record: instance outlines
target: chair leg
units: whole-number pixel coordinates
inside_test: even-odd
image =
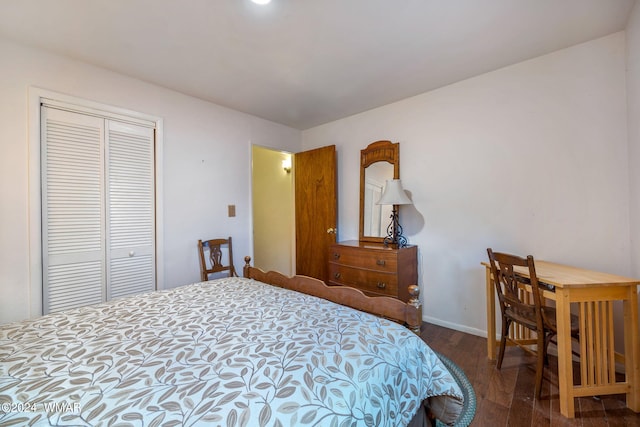
[[[496,368],[500,370],[502,364],[506,346],[506,340],[508,333],[509,327],[511,322],[503,317],[502,321],[502,325],[501,338],[498,357]]]
[[[542,333],[538,333],[537,343],[537,347],[536,352],[537,352],[536,375],[536,379],[534,393],[536,399],[540,399],[543,376],[543,372],[546,358],[546,336]]]
[[[550,333],[547,333],[545,337],[544,346],[544,362],[545,366],[549,366],[548,355],[548,347],[554,334]]]

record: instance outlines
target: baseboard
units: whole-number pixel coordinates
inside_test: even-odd
[[[423,321],[439,326],[458,331],[467,333],[469,334],[486,338],[487,336],[486,331],[474,328],[469,327],[455,323],[443,321],[439,319],[428,316],[423,316]]]

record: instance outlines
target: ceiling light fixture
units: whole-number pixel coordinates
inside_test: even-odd
[[[261,5],[265,5],[269,3],[270,3],[271,0],[250,0],[254,3]]]

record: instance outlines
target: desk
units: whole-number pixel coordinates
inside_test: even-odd
[[[626,405],[635,412],[640,412],[640,348],[637,287],[640,280],[577,268],[545,261],[535,261],[536,271],[539,282],[553,286],[553,290],[542,291],[544,297],[555,301],[557,321],[557,342],[560,413],[569,418],[575,417],[574,397],[614,394],[626,394]],[[489,262],[482,262],[486,269],[488,358],[492,360],[496,358],[496,347],[499,343],[496,339],[496,296]],[[622,301],[624,321],[624,351],[625,381],[617,382],[615,376],[615,367],[613,307],[614,301]],[[579,368],[580,372],[579,384],[573,385],[572,343],[570,333],[570,315],[572,306],[580,318]],[[527,278],[529,272],[524,269],[516,272]]]

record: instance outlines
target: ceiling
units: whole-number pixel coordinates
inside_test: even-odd
[[[189,95],[299,129],[305,129],[396,101],[553,51],[623,30],[635,0],[274,0],[263,7],[243,0],[0,0],[0,37],[48,50]]]

